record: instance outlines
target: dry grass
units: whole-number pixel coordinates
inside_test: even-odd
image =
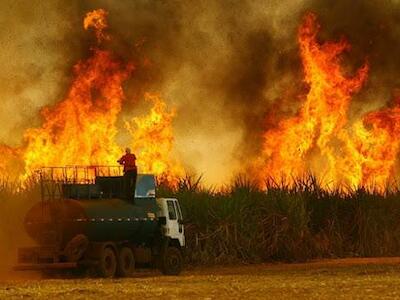
[[[291,299],[371,299],[400,298],[400,276],[399,257],[388,259],[351,259],[316,262],[304,264],[264,264],[245,266],[228,267],[196,268],[185,272],[181,277],[168,277],[162,276],[155,272],[140,272],[135,278],[110,280],[98,279],[15,280],[6,280],[0,281],[0,299],[24,298],[47,299],[86,299],[90,298],[105,299],[143,298],[174,299]]]

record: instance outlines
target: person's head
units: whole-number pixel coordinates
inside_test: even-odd
[[[128,146],[125,150],[126,153],[129,154],[131,153],[131,150]]]

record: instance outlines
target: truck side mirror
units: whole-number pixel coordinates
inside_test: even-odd
[[[167,221],[166,223],[166,217],[164,216],[162,216],[158,218],[158,221],[159,225],[166,225]]]

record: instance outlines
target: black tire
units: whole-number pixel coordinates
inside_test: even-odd
[[[82,258],[86,251],[89,245],[89,241],[87,237],[83,234],[79,234],[74,237],[74,238],[70,240],[64,250],[65,255],[68,261],[71,262],[75,262]]]
[[[110,247],[105,247],[102,251],[100,255],[100,257],[97,268],[97,272],[99,276],[106,278],[111,278],[115,276],[117,267],[117,259],[114,250]]]
[[[135,261],[133,251],[128,247],[123,247],[120,251],[118,256],[117,275],[121,277],[129,277],[133,275],[135,270]]]
[[[161,272],[165,275],[179,275],[182,269],[183,261],[182,255],[180,250],[175,247],[168,247],[164,252],[161,257]]]

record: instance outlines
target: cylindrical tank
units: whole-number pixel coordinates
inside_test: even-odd
[[[158,206],[154,197],[146,197],[144,198],[136,198],[134,202],[114,198],[112,199],[68,199],[53,201],[42,201],[33,206],[28,212],[25,218],[25,227],[28,234],[40,244],[47,244],[60,243],[64,245],[72,238],[78,234],[83,234],[87,236],[90,241],[122,241],[127,240],[139,243],[146,242],[153,238],[158,229],[157,217]]]

